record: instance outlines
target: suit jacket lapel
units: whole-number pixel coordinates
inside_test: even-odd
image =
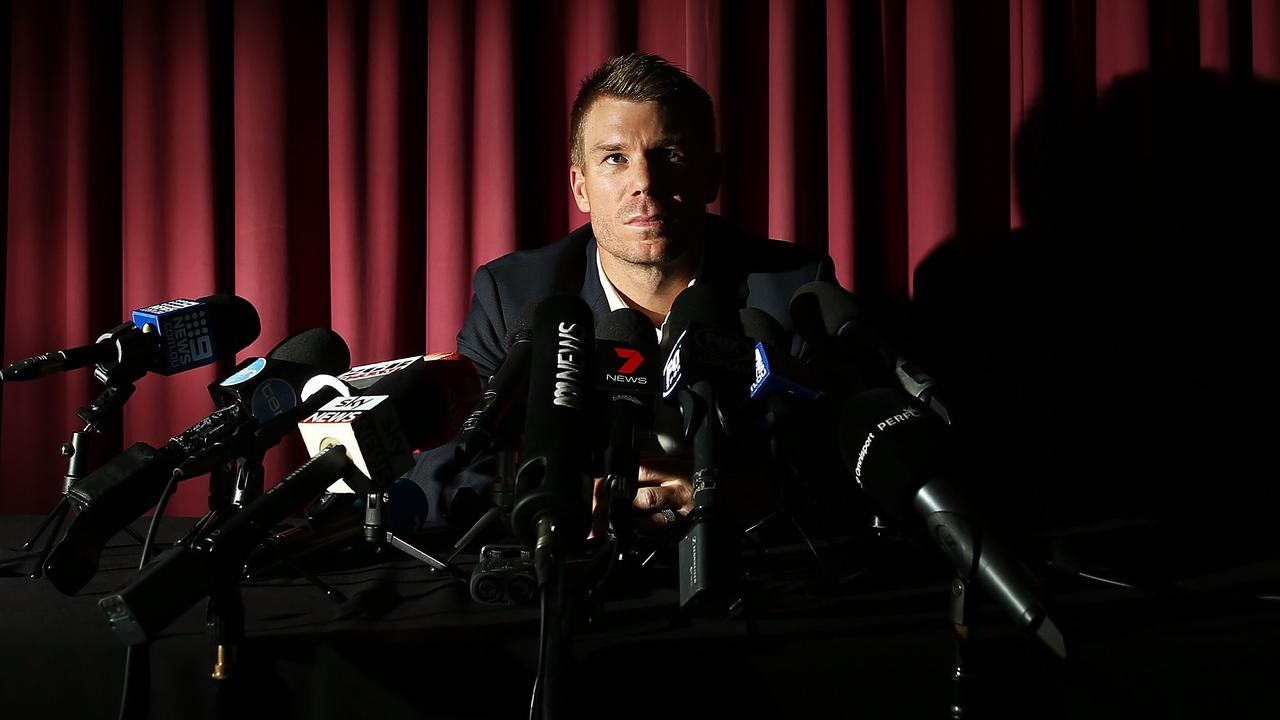
[[[709,215],[707,219],[703,269],[698,282],[706,282],[725,296],[725,300],[740,308],[745,306],[748,293],[747,275],[740,261],[740,257],[733,247],[734,243],[725,223],[715,216]],[[735,248],[740,252],[742,248]]]
[[[579,292],[580,296],[591,308],[595,317],[599,319],[610,312],[608,301],[604,293],[595,258],[596,248],[596,240],[592,236],[585,245],[585,265],[582,277],[582,284]]]

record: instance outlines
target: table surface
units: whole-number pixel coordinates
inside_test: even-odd
[[[829,572],[818,582],[813,561],[794,545],[748,557],[755,592],[750,611],[735,619],[690,617],[677,611],[673,569],[658,564],[644,573],[640,593],[608,600],[600,618],[575,630],[572,703],[582,713],[618,717],[946,717],[951,699],[954,643],[948,618],[949,573],[930,549],[908,544],[821,546]],[[242,584],[247,626],[235,683],[221,686],[209,679],[211,659],[203,604],[192,608],[150,647],[152,718],[217,717],[228,686],[253,715],[283,718],[427,718],[524,717],[536,666],[539,615],[536,608],[493,608],[472,602],[465,585],[437,576],[397,552],[367,564],[320,573],[348,598],[337,604],[304,580],[289,576]],[[1280,660],[1280,603],[1258,598],[1280,589],[1280,561],[1265,558],[1224,563],[1185,582],[1179,592],[1152,594],[1044,575],[1072,653],[1065,664],[1021,636],[998,609],[984,603],[974,615],[974,717],[1266,717]],[[61,595],[46,581],[26,578],[34,556],[16,551],[41,518],[0,515],[0,685],[8,717],[115,718],[125,650],[95,603],[132,577],[139,547],[122,534],[107,548],[99,574],[75,597]],[[175,518],[164,523],[161,539],[173,539],[192,522]]]

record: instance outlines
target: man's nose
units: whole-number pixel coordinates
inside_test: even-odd
[[[632,194],[636,196],[647,194],[650,192],[651,178],[650,167],[647,159],[642,156],[638,158],[632,163],[631,170],[631,180]]]

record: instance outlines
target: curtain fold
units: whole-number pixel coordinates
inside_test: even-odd
[[[175,297],[199,297],[219,292],[215,162],[214,124],[225,121],[225,113],[214,112],[210,9],[200,4],[177,4],[157,1],[134,4],[123,18],[121,136],[114,144],[111,137],[100,138],[105,146],[116,146],[122,154],[121,178],[98,190],[117,187],[122,210],[121,241],[110,262],[121,263],[119,293],[111,299],[112,316],[98,331],[129,317],[131,310]],[[209,403],[191,400],[208,396],[204,388],[231,367],[226,362],[165,378],[142,378],[124,416],[123,438],[157,445],[209,412]],[[201,492],[189,482],[180,501],[194,509]],[[92,341],[92,328],[82,335],[67,335],[64,344]]]
[[[10,7],[8,124],[4,304],[4,351],[14,359],[87,342],[120,323],[118,307],[122,284],[121,237],[121,22],[119,8],[106,4],[59,4],[21,3]],[[96,397],[100,390],[86,371],[5,386],[0,421],[0,453],[4,466],[0,508],[42,510],[58,498],[68,466],[58,447],[86,424],[73,414]],[[106,446],[119,445],[119,429],[107,428]]]
[[[1010,0],[1006,2],[715,0],[476,0],[256,0],[191,2],[59,0],[0,4],[0,114],[4,245],[0,260],[0,352],[6,361],[92,341],[138,307],[177,297],[235,292],[252,302],[262,316],[262,335],[240,358],[264,354],[290,334],[317,325],[332,326],[349,342],[355,363],[450,349],[469,304],[473,269],[507,251],[544,245],[587,221],[567,193],[569,108],[582,76],[612,55],[633,50],[656,52],[688,69],[713,97],[726,173],[713,209],[748,229],[831,254],[841,283],[867,297],[904,302],[912,292],[913,270],[946,239],[1006,233],[1022,224],[1027,201],[1016,174],[1018,133],[1033,107],[1049,106],[1068,115],[1087,111],[1118,77],[1203,68],[1239,76],[1280,80],[1280,3],[1270,0]],[[87,370],[0,388],[0,511],[42,512],[56,502],[65,465],[57,446],[82,425],[73,412],[101,392]],[[107,443],[162,442],[212,410],[204,386],[228,372],[230,361],[177,376],[144,378]],[[200,480],[184,485],[172,509],[188,516],[204,510]],[[297,441],[267,464],[271,481],[301,459]]]
[[[473,134],[475,105],[474,62],[474,17],[472,4],[461,0],[451,0],[434,4],[428,22],[427,133],[427,270],[426,274],[427,342],[432,348],[447,349],[457,328],[457,318],[464,316],[469,298],[467,283],[458,281],[472,265],[472,249],[466,238],[472,237],[473,202],[471,178],[478,169],[470,150],[479,145]],[[504,138],[486,138],[485,143],[490,147],[504,144]],[[512,151],[506,162],[514,160]],[[508,149],[515,151],[507,139]]]

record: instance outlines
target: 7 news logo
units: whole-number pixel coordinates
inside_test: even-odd
[[[641,351],[632,348],[614,347],[614,352],[622,363],[614,373],[606,373],[606,379],[611,382],[639,385],[647,385],[649,379],[643,374],[636,374],[646,359]]]

